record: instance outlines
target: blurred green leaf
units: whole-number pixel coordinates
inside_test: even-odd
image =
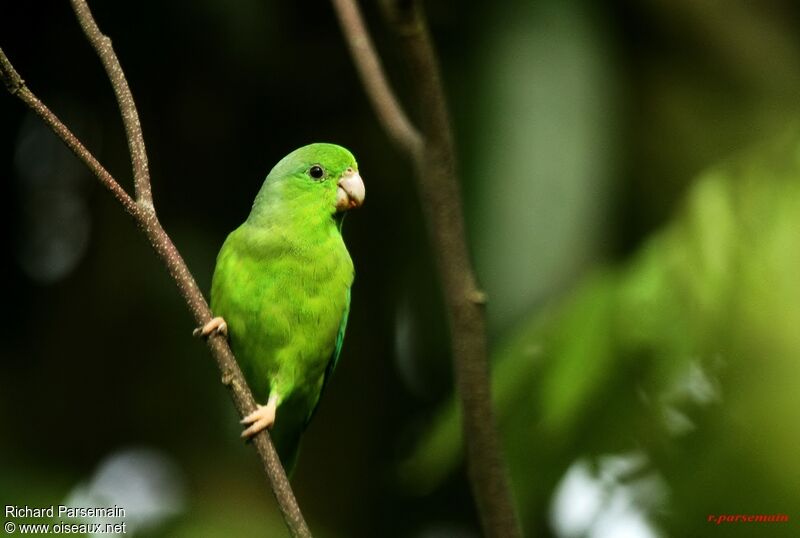
[[[652,468],[665,479],[671,493],[667,514],[652,514],[662,527],[676,536],[703,535],[708,513],[788,513],[800,503],[800,463],[795,454],[800,443],[798,394],[800,390],[800,150],[800,130],[794,129],[780,138],[711,169],[696,180],[672,221],[646,241],[626,264],[598,270],[561,301],[535,313],[495,349],[493,382],[497,407],[516,494],[527,528],[541,528],[552,492],[568,466],[579,458],[644,449]],[[401,470],[409,487],[426,492],[440,485],[459,464],[462,457],[460,432],[453,404],[443,409]],[[798,528],[794,524],[769,530],[788,536]]]

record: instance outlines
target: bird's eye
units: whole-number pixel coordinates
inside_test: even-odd
[[[309,174],[313,179],[318,180],[322,179],[324,176],[324,170],[321,166],[317,165],[313,165],[309,170]]]

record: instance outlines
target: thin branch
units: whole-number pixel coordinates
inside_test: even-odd
[[[122,205],[126,212],[133,216],[137,214],[139,210],[134,201],[110,174],[72,133],[27,87],[1,48],[0,50],[0,76],[9,92],[23,101],[26,105],[40,116],[45,122],[79,158]]]
[[[494,538],[516,538],[521,534],[508,482],[508,474],[498,441],[490,388],[485,321],[485,295],[478,287],[468,250],[456,162],[456,154],[438,62],[421,8],[415,0],[387,0],[388,18],[397,31],[409,63],[420,111],[422,135],[418,144],[402,144],[415,166],[418,189],[447,307],[457,393],[462,411],[462,425],[466,447],[468,473],[485,535]],[[393,126],[407,121],[390,88],[365,29],[355,0],[332,0],[363,82],[389,137],[397,141],[399,135]],[[418,132],[411,126],[410,132]]]
[[[356,3],[351,0],[332,0],[352,56],[363,85],[378,117],[391,140],[407,153],[417,155],[421,147],[422,137],[418,131],[411,123],[398,101],[386,77],[379,57],[364,24],[363,18]]]
[[[74,11],[87,39],[96,51],[102,63],[113,88],[119,107],[127,138],[134,178],[135,194],[138,203],[153,206],[148,160],[138,113],[134,103],[133,97],[119,61],[113,49],[111,39],[101,32],[92,15],[86,0],[71,0]]]
[[[124,209],[135,221],[167,268],[192,313],[197,325],[203,325],[211,319],[211,313],[207,303],[183,259],[157,218],[151,204],[143,199],[136,203],[77,138],[27,87],[5,54],[0,48],[0,77],[11,94],[17,97],[42,118],[122,205]],[[285,472],[266,429],[252,439],[289,532],[293,537],[308,538],[312,535],[305,522]],[[256,403],[239,366],[225,338],[212,336],[207,343],[222,375],[222,383],[229,389],[237,411],[243,417],[256,409]],[[119,102],[122,109],[136,108],[132,100]],[[128,110],[122,113],[134,118],[137,112]]]

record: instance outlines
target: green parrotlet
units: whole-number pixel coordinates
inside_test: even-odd
[[[319,403],[321,394],[338,361],[347,324],[354,267],[341,233],[344,212],[363,204],[365,192],[356,161],[348,150],[335,144],[318,143],[302,147],[285,156],[270,172],[257,195],[248,219],[227,237],[218,255],[211,289],[211,307],[216,317],[198,331],[205,337],[216,331],[226,334],[257,401],[266,403],[241,422],[247,426],[242,435],[247,438],[268,427],[281,460],[289,473],[293,469],[301,436]]]

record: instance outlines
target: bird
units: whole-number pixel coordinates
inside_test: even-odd
[[[336,144],[314,143],[292,151],[277,163],[268,175],[256,197],[246,221],[228,235],[217,257],[211,288],[211,307],[214,317],[194,333],[206,338],[218,332],[227,338],[257,402],[266,402],[240,421],[246,426],[241,436],[249,439],[267,427],[286,472],[291,475],[296,462],[301,437],[317,409],[322,394],[339,360],[349,315],[354,266],[342,236],[342,226],[345,213],[364,204],[365,188],[355,159],[350,151]]]

